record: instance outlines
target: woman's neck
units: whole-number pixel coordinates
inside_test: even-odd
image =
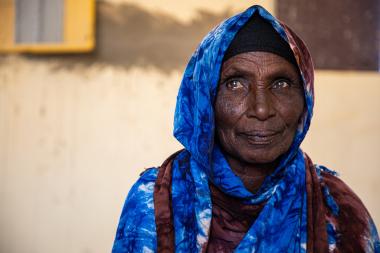
[[[232,170],[242,181],[244,185],[249,191],[253,193],[257,191],[263,183],[266,177],[272,173],[276,168],[278,164],[277,160],[273,162],[269,163],[261,164],[255,164],[247,163],[243,161],[236,159],[233,157],[226,155],[226,158]]]

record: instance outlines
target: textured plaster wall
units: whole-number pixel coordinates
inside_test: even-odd
[[[131,64],[128,68],[105,61],[75,65],[67,64],[74,59],[61,60],[19,56],[9,56],[0,58],[0,252],[9,253],[90,253],[110,251],[122,205],[129,189],[140,173],[146,167],[158,165],[169,155],[181,147],[171,135],[176,92],[182,76],[181,69],[161,69],[157,66]],[[324,164],[340,172],[343,178],[363,200],[379,227],[380,223],[380,204],[378,200],[379,191],[377,185],[380,178],[380,165],[378,160],[380,137],[380,100],[380,74],[368,72],[335,72],[323,71],[316,74],[316,93],[317,101],[315,115],[310,132],[303,146],[315,162]],[[179,12],[166,6],[162,11],[180,20],[181,16],[194,15],[196,8],[211,9],[199,1],[186,1],[186,8],[178,7]],[[152,1],[134,1],[148,10],[162,9]],[[236,9],[247,5],[246,1],[237,1]],[[222,11],[229,6],[227,1],[218,2],[225,8],[219,7]],[[267,9],[272,10],[273,1],[265,1]],[[180,1],[165,1],[178,6]],[[179,22],[190,22],[186,19]]]
[[[145,167],[157,165],[167,156],[180,147],[171,137],[172,119],[177,86],[180,81],[180,73],[168,75],[145,69],[132,69],[128,71],[105,67],[100,69],[92,68],[85,73],[77,71],[52,71],[46,64],[18,58],[10,58],[0,68],[0,252],[8,253],[33,252],[37,253],[60,252],[106,252],[110,251],[122,205],[130,186],[134,182]]]

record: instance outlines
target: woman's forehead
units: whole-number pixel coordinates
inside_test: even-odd
[[[250,52],[239,54],[229,59],[223,63],[221,71],[221,76],[236,72],[240,72],[249,74],[250,73],[254,74],[255,72],[259,72],[264,70],[267,71],[279,73],[283,72],[292,74],[298,74],[297,67],[284,58],[276,54],[268,52],[259,52]]]

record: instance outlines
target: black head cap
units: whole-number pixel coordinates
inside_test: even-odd
[[[289,45],[279,34],[273,27],[270,23],[263,18],[256,12],[237,33],[226,51],[224,57],[223,62],[234,56],[238,54],[249,52],[257,51],[268,52],[276,54],[284,58],[297,67],[298,65],[295,58],[293,53]]]

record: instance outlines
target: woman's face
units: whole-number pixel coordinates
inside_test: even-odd
[[[223,63],[215,105],[216,129],[216,134],[220,144],[226,155],[247,163],[260,164],[273,162],[290,148],[301,116],[304,110],[303,88],[298,71],[291,63],[278,55],[266,52],[249,52],[236,55]]]

